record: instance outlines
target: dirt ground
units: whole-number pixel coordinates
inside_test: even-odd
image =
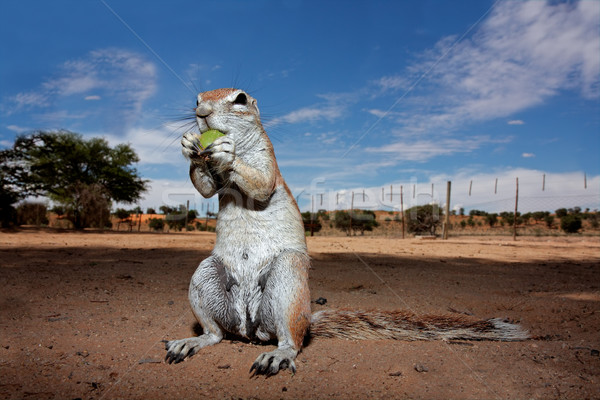
[[[161,340],[188,337],[199,333],[187,301],[188,282],[199,261],[208,255],[216,238],[210,233],[163,234],[97,233],[26,230],[0,233],[0,398],[14,399],[207,398],[344,398],[513,399],[536,398],[600,398],[600,238],[521,238],[514,243],[511,238],[453,238],[447,241],[418,239],[321,237],[307,239],[313,262],[310,279],[311,299],[326,298],[326,305],[313,304],[313,308],[408,309],[419,314],[464,313],[483,318],[506,317],[521,323],[534,338],[523,342],[442,342],[361,341],[315,338],[299,354],[295,376],[287,370],[273,377],[250,377],[249,368],[259,354],[274,347],[229,338],[177,365],[164,364],[165,351]]]

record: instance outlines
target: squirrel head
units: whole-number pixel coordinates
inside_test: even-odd
[[[256,100],[248,94],[242,90],[226,88],[209,91],[198,94],[195,111],[197,123],[201,133],[211,129],[215,129],[225,134],[231,136],[233,140],[239,143],[250,139],[255,135],[264,134],[260,120],[260,115]]]

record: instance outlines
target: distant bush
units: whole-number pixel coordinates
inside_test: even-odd
[[[562,217],[560,225],[562,230],[567,233],[577,233],[581,229],[582,225],[582,220],[580,215],[576,214],[569,214]]]
[[[119,208],[112,214],[115,215],[118,219],[123,220],[125,220],[129,218],[131,214],[131,212],[127,210],[120,208]]]
[[[436,205],[429,204],[427,205],[417,206],[410,208],[405,212],[405,216],[407,219],[407,227],[408,231],[417,234],[428,234],[435,235],[437,227],[441,225],[442,210]]]
[[[208,226],[200,222],[196,222],[195,226],[196,230],[201,231],[215,232],[215,227],[211,226]]]
[[[498,220],[498,215],[495,213],[491,213],[493,214],[487,214],[486,217],[486,221],[490,227],[492,227],[496,224]]]
[[[565,208],[560,208],[555,211],[556,217],[561,218],[567,215],[568,213],[567,209]]]
[[[165,223],[163,218],[152,218],[150,219],[149,220],[149,226],[152,230],[157,231],[163,231]]]
[[[365,231],[372,231],[375,227],[379,226],[374,212],[367,210],[354,210],[350,213],[340,210],[336,211],[334,219],[335,227],[345,232],[349,235],[354,232],[360,231],[363,236]]]
[[[501,211],[500,216],[509,226],[514,224],[515,220],[515,216],[514,212],[502,212]],[[523,222],[521,216],[521,215],[518,211],[517,214],[517,218],[516,222],[518,226],[519,225]]]
[[[488,213],[484,211],[474,209],[469,212],[470,217],[471,216],[486,216]]]

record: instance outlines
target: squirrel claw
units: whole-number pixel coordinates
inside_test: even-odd
[[[213,151],[213,144],[208,145],[205,149],[199,152],[198,155],[202,156],[204,155],[208,155],[212,153]]]

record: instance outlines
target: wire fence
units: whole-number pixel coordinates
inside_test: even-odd
[[[600,176],[588,177],[584,174],[574,174],[557,178],[544,174],[534,177],[530,176],[498,179],[463,179],[427,182],[419,182],[415,179],[407,182],[398,182],[379,187],[357,188],[342,190],[327,190],[317,185],[307,192],[300,195],[297,199],[303,210],[315,212],[319,210],[329,211],[355,209],[396,211],[426,204],[436,204],[445,207],[447,193],[447,181],[451,182],[450,210],[458,211],[463,208],[467,213],[471,210],[481,210],[492,213],[514,210],[517,196],[517,179],[518,181],[518,212],[548,211],[553,212],[557,209],[578,207],[592,211],[600,209]]]

